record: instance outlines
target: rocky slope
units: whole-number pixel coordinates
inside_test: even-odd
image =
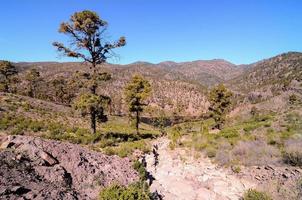
[[[302,83],[302,53],[296,52],[285,53],[250,65],[247,69],[243,74],[228,82],[228,85],[235,90],[243,92],[249,92],[257,90],[270,90],[271,93],[276,93],[282,90],[295,89],[295,87],[299,87],[301,93],[301,87],[298,82]]]
[[[177,148],[172,151],[169,147],[169,140],[164,137],[154,141],[154,151],[146,156],[147,170],[152,176],[151,187],[151,191],[159,193],[165,200],[240,200],[246,190],[253,188],[262,191],[266,191],[270,193],[274,199],[301,199],[302,193],[298,195],[299,189],[296,183],[302,175],[302,171],[300,168],[288,166],[274,166],[270,165],[258,166],[241,166],[240,171],[235,173],[233,168],[219,166],[204,155],[187,149]]]
[[[196,158],[188,155],[185,151],[180,149],[172,150],[169,149],[169,140],[165,139],[162,139],[154,143],[158,148],[157,152],[158,156],[156,159],[152,153],[146,157],[147,166],[147,170],[153,175],[154,179],[151,186],[151,191],[156,191],[163,196],[163,199],[168,200],[215,200],[236,200],[240,199],[245,191],[250,188],[254,188],[256,185],[251,179],[239,178],[234,175],[228,170],[221,168],[214,164],[207,158],[202,157]]]
[[[123,159],[116,156],[108,156],[95,152],[91,151],[80,146],[56,141],[24,136],[1,136],[0,167],[0,197],[6,199],[19,199],[17,198],[30,199],[95,199],[102,188],[114,183],[119,183],[123,185],[127,185],[138,180],[138,174],[132,167],[131,163],[128,158]]]

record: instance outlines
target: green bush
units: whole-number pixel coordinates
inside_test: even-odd
[[[129,142],[125,142],[116,147],[108,147],[104,148],[104,153],[108,155],[117,155],[121,157],[126,157],[132,154],[135,150],[139,150],[145,153],[146,153],[150,152],[151,148],[144,140],[138,140],[140,141]]]
[[[135,161],[133,165],[133,168],[139,173],[140,177],[141,182],[142,181],[145,181],[147,178],[147,172],[144,166],[141,162],[137,161]]]
[[[150,193],[148,188],[146,188],[145,190],[144,185],[136,183],[129,186],[128,187],[122,186],[115,184],[111,186],[102,190],[99,196],[99,200],[150,200]]]
[[[122,199],[119,197],[121,197],[125,190],[125,187],[115,184],[111,186],[102,190],[99,196],[99,200],[117,200]]]
[[[272,199],[269,195],[264,192],[261,192],[254,189],[250,189],[246,192],[245,193],[243,199],[244,200],[272,200]]]
[[[43,122],[39,121],[31,121],[28,128],[34,132],[38,132],[43,130],[45,126]]]
[[[221,136],[228,139],[231,138],[235,138],[240,136],[237,130],[232,128],[225,128],[227,129],[223,129],[220,133]]]
[[[236,173],[240,173],[241,171],[241,170],[240,166],[233,166],[232,169],[233,172]]]

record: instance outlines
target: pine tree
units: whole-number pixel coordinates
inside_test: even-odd
[[[1,87],[4,92],[10,92],[10,85],[14,82],[14,78],[18,73],[17,69],[16,68],[11,62],[7,61],[0,61],[0,81]]]
[[[213,88],[210,93],[209,97],[210,105],[209,109],[210,111],[210,115],[215,121],[215,127],[219,129],[221,129],[225,121],[225,119],[226,115],[230,108],[231,104],[231,102],[232,92],[227,89],[223,84],[219,84],[219,85]]]
[[[36,97],[37,89],[38,85],[41,80],[40,74],[38,70],[37,72],[37,69],[32,69],[26,74],[25,79],[28,83],[27,91],[27,95],[31,97]]]
[[[143,112],[144,108],[147,104],[146,105],[145,101],[150,95],[151,91],[151,87],[150,83],[141,76],[139,75],[134,75],[129,83],[126,85],[125,90],[125,95],[126,99],[125,99],[130,113],[135,115],[134,118],[135,125],[137,134],[139,134],[140,113]]]
[[[107,115],[105,115],[105,109],[110,103],[110,98],[106,96],[90,94],[86,93],[87,94],[80,95],[76,100],[74,104],[74,108],[81,111],[82,116],[90,115],[90,117],[92,117],[91,112],[95,112],[95,117],[96,121],[100,123],[105,122],[108,120]],[[90,120],[93,121],[93,119]]]
[[[104,40],[104,34],[107,28],[108,23],[100,18],[97,13],[87,10],[83,11],[74,13],[71,17],[69,22],[63,22],[60,27],[59,32],[64,34],[70,37],[71,39],[70,45],[74,48],[73,49],[66,47],[62,43],[54,42],[53,45],[57,48],[59,52],[63,53],[65,56],[82,59],[84,62],[89,63],[89,72],[81,75],[87,80],[87,87],[89,90],[89,96],[98,99],[94,96],[97,96],[96,91],[101,81],[106,81],[111,77],[105,73],[100,73],[100,65],[105,63],[108,58],[114,56],[113,49],[124,46],[126,43],[125,37],[122,37],[116,42],[111,43]],[[89,110],[90,117],[91,121],[91,128],[93,133],[96,133],[96,122],[97,118],[100,114],[98,109],[92,105]]]

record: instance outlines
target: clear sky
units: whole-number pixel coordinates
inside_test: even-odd
[[[67,21],[73,12],[88,9],[95,11],[104,19],[109,22],[108,35],[114,40],[124,35],[127,39],[127,46],[117,51],[120,57],[110,62],[123,64],[138,61],[145,61],[156,63],[169,60],[174,61],[189,61],[201,59],[223,58],[236,64],[250,63],[288,51],[302,51],[302,0],[296,0],[1,0],[0,9],[0,59],[15,61],[69,61],[65,58],[60,58],[51,44],[54,41],[67,41],[66,37],[57,32],[59,25],[62,21]]]

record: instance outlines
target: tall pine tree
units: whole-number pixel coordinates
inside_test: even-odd
[[[210,93],[209,97],[210,105],[209,109],[211,117],[215,120],[215,127],[219,129],[221,129],[225,121],[226,115],[230,108],[231,104],[231,102],[232,92],[227,89],[223,84],[219,84],[219,85],[213,88]]]
[[[145,101],[150,95],[151,91],[151,87],[150,83],[141,76],[139,75],[134,75],[129,83],[126,85],[125,90],[125,98],[130,114],[134,115],[135,116],[131,116],[134,120],[137,134],[139,134],[139,130],[140,116],[141,112],[143,112],[144,108],[147,104],[146,105]]]
[[[7,61],[0,61],[0,85],[3,91],[6,92],[10,92],[11,87],[10,87],[13,82],[14,82],[14,78],[17,74],[18,72],[16,68],[11,62]]]
[[[62,52],[65,56],[82,59],[84,62],[89,63],[89,72],[82,75],[87,81],[87,88],[89,89],[89,93],[84,95],[78,99],[88,98],[81,103],[87,102],[87,106],[89,107],[89,113],[91,121],[91,127],[92,133],[96,133],[96,122],[98,118],[103,113],[99,113],[101,109],[89,103],[92,100],[98,102],[101,97],[97,93],[97,88],[99,85],[100,81],[107,81],[110,77],[108,74],[100,72],[100,65],[104,64],[108,58],[114,56],[113,49],[124,46],[126,43],[125,37],[121,37],[118,41],[110,43],[104,40],[105,36],[104,34],[107,28],[108,23],[100,18],[97,13],[87,10],[74,13],[71,17],[69,22],[63,22],[60,27],[59,32],[69,36],[71,40],[70,43],[71,48],[66,47],[62,43],[54,42],[53,45],[57,48],[59,52]]]

